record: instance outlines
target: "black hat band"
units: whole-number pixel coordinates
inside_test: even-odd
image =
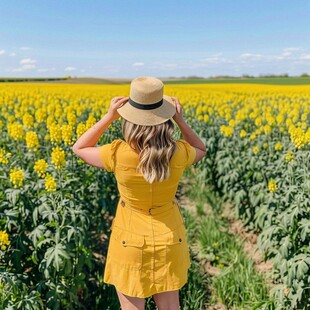
[[[152,110],[160,107],[163,103],[163,99],[162,98],[159,102],[152,104],[141,104],[134,101],[130,98],[129,98],[128,102],[134,107],[138,109],[145,110]]]

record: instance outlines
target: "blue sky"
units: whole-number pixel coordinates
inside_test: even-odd
[[[304,72],[310,72],[310,0],[288,0],[216,0],[178,0],[150,0],[146,1],[140,0],[70,0],[5,0],[1,2],[0,17],[0,76],[18,76],[39,77],[54,76],[133,77],[141,75],[150,75],[160,77],[197,75],[206,77],[218,75],[238,75],[281,74],[298,75]]]

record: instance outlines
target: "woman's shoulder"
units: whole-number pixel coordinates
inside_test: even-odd
[[[175,141],[178,148],[182,149],[187,148],[192,146],[188,143],[188,142],[183,139],[178,139]]]
[[[189,167],[193,162],[195,158],[196,154],[196,152],[195,148],[191,146],[188,142],[183,139],[179,139],[175,141],[176,143],[176,150],[174,155],[174,159],[180,164],[184,165],[185,167]]]

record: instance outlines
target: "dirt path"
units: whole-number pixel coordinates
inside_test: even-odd
[[[240,238],[243,243],[243,249],[249,258],[253,260],[255,269],[258,273],[262,274],[265,279],[267,287],[268,286],[270,290],[274,285],[270,276],[272,268],[272,261],[270,260],[264,261],[262,253],[257,247],[257,237],[258,235],[248,231],[248,230],[243,224],[241,220],[236,219],[234,211],[234,206],[228,203],[224,203],[222,216],[227,219],[228,219],[229,223],[228,231],[232,234]],[[180,189],[177,193],[177,198],[182,208],[184,208],[191,212],[192,214],[197,215],[195,202],[189,198],[187,194],[193,182],[186,180],[183,183]],[[220,269],[211,265],[209,261],[205,259],[200,262],[204,267],[205,272],[212,277],[217,275],[220,273]],[[205,310],[227,310],[226,306],[219,302],[214,305],[206,305]],[[204,203],[203,209],[206,215],[214,213],[211,206],[207,203]],[[193,253],[199,250],[192,246]]]

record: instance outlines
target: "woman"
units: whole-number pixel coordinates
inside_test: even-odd
[[[80,137],[73,147],[74,153],[89,164],[114,173],[117,181],[120,198],[111,227],[111,233],[104,274],[104,282],[115,285],[122,309],[144,309],[146,297],[153,296],[158,309],[170,310],[179,309],[179,290],[187,281],[188,268],[190,267],[190,258],[184,221],[175,195],[179,181],[185,169],[205,157],[206,149],[202,141],[183,119],[181,106],[177,98],[164,95],[162,81],[152,77],[138,77],[131,82],[129,97],[113,97],[108,113],[97,123]],[[97,147],[95,145],[100,137],[113,121],[123,117],[122,133],[125,140],[116,139],[112,143]],[[180,129],[184,139],[174,141],[172,137],[174,127],[172,117]]]

